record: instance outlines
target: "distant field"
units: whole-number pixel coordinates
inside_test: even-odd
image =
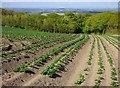
[[[49,13],[43,13],[40,15],[47,15],[51,13]],[[64,15],[64,13],[56,13],[59,15]]]
[[[6,27],[1,28],[3,29],[2,32],[4,37],[4,33],[6,36],[6,34],[10,34],[8,35],[13,34],[18,36],[22,35],[20,36],[52,36],[53,34],[54,33],[46,32],[41,32],[34,30],[32,30],[28,29],[30,30],[26,29],[14,28]],[[58,34],[59,34],[59,33],[58,32]]]
[[[58,33],[40,32],[35,30],[21,29],[17,28],[3,27],[2,32],[2,56],[1,60],[2,64],[2,73],[3,85],[8,86],[93,86],[97,87],[102,86],[119,86],[118,79],[118,71],[119,73],[118,66],[118,57],[118,53],[120,50],[119,44],[120,36],[110,35],[80,34],[72,34]]]

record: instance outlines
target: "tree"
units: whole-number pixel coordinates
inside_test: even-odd
[[[81,32],[90,33],[96,33],[103,34],[107,32],[108,31],[114,31],[118,29],[118,13],[116,12],[105,12],[97,14],[81,14],[79,13],[75,14],[72,12],[65,12],[64,15],[59,15],[55,13],[51,13],[44,16],[40,14],[31,14],[20,12],[15,12],[10,10],[2,9],[1,9],[3,13],[2,14],[2,26],[16,27],[30,29],[38,30],[43,31],[52,32],[69,33],[83,33]]]

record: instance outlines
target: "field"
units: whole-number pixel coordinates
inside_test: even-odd
[[[92,35],[84,34],[70,34],[58,33],[40,32],[33,30],[22,29],[14,28],[3,27],[2,36],[2,56],[1,60],[2,64],[2,75],[3,85],[6,86],[95,86],[93,87],[102,86],[119,86],[118,79],[118,74],[119,70],[118,65],[118,53],[120,50],[119,44],[120,36],[114,35],[98,35],[90,34]]]

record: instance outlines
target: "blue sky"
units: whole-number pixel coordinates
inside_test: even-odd
[[[119,0],[0,0],[0,1],[5,2],[119,2]]]
[[[2,8],[117,8],[118,7],[118,3],[116,2],[2,2]]]

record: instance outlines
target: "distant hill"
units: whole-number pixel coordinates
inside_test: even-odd
[[[119,10],[117,8],[109,9],[111,8],[98,9],[100,8],[96,9],[87,9],[73,8],[5,8],[8,10],[12,10],[16,12],[25,12],[30,14],[35,13],[52,13],[50,12],[63,13],[69,11],[70,11],[74,13],[95,13],[108,12],[116,12]]]

